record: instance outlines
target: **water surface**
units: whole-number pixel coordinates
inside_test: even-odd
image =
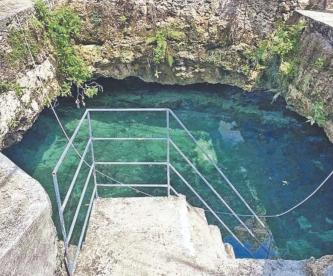
[[[241,193],[258,213],[263,215],[279,213],[291,207],[313,191],[333,168],[333,147],[321,129],[305,123],[305,119],[287,109],[284,101],[280,98],[272,104],[273,95],[267,92],[245,93],[239,89],[228,86],[214,85],[176,86],[162,86],[154,84],[146,84],[134,79],[125,81],[101,80],[106,91],[93,99],[87,101],[87,107],[123,107],[168,107],[173,109],[201,144],[212,156]],[[318,193],[302,206],[281,218],[269,218],[265,220],[272,232],[274,238],[276,255],[283,258],[302,259],[312,256],[317,257],[333,253],[333,179],[331,179]],[[50,196],[54,207],[54,220],[58,226],[51,172],[64,147],[66,142],[50,110],[44,110],[30,131],[26,133],[22,142],[5,150],[5,154],[42,184]],[[124,125],[124,119],[118,119],[111,122],[108,118],[95,116],[94,122],[101,135],[106,132],[123,133],[139,128],[158,133],[164,129],[157,118],[147,118],[143,121],[138,117],[131,120],[131,124]],[[56,109],[68,132],[72,134],[84,109],[76,109],[73,98],[60,99]],[[210,167],[205,167],[205,160],[195,149],[187,146],[180,129],[175,129],[174,135],[179,144],[183,143],[183,149],[208,176],[214,182],[217,177]],[[148,150],[159,149],[159,145],[151,145],[147,148],[136,145],[117,146],[109,144],[110,152],[105,145],[101,145],[97,151],[114,156],[119,156],[133,154],[133,148],[139,151],[141,158]],[[132,168],[132,170],[121,169],[112,171],[112,175],[123,181],[127,181],[131,172],[136,175],[132,181],[141,181],[143,177],[149,175],[151,181],[157,181],[165,172]],[[179,169],[190,178],[217,210],[223,213],[228,210],[218,204],[198,181],[185,166],[180,165]],[[221,191],[235,210],[240,213],[249,213],[241,205],[236,197],[222,186],[222,182],[216,182],[215,187]],[[114,196],[130,195],[132,191],[125,189],[112,191]],[[229,238],[223,229],[225,239]],[[242,255],[241,251],[237,250],[238,256]],[[228,215],[223,216],[228,221]],[[147,156],[154,155],[148,152]]]

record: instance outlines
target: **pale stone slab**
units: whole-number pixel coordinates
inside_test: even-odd
[[[130,276],[135,275],[211,275],[228,276],[232,275],[243,276],[304,276],[309,275],[309,269],[306,265],[308,261],[268,260],[244,259],[235,259],[232,246],[223,243],[220,231],[216,226],[208,225],[203,209],[191,207],[186,201],[185,197],[155,197],[153,198],[126,198],[98,199],[93,208],[86,239],[79,260],[78,266],[75,275],[126,275]],[[320,269],[322,266],[329,267],[331,259],[323,263],[316,263],[311,267],[312,271]],[[330,267],[325,270],[329,271]]]
[[[52,211],[50,201],[46,193],[40,184],[19,168],[6,157],[0,153],[0,275],[5,276],[13,275],[28,276],[38,276],[53,275],[56,268],[57,244],[56,230],[51,218]]]
[[[221,245],[221,236],[217,237],[218,232],[209,226],[201,211],[196,208],[189,207],[184,197],[156,197],[154,198],[130,198],[98,199],[94,205],[86,238],[79,261],[76,275],[217,275],[219,265],[226,256]]]
[[[322,23],[327,25],[331,27],[333,27],[333,13],[331,12],[325,12],[306,10],[297,10],[298,13],[302,15],[310,18],[314,20]]]
[[[34,5],[32,0],[0,0],[0,21],[5,18],[10,17],[23,11],[29,9],[31,9],[33,6]]]

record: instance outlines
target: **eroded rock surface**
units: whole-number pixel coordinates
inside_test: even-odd
[[[76,42],[78,50],[93,68],[95,76],[113,77],[119,79],[134,75],[146,81],[168,84],[188,84],[204,82],[228,84],[238,86],[250,91],[257,88],[270,88],[263,83],[258,85],[261,73],[252,66],[249,54],[254,53],[261,41],[274,31],[278,22],[290,20],[294,17],[296,9],[305,9],[310,8],[323,9],[326,1],[318,0],[288,0],[284,1],[244,0],[167,0],[114,0],[88,1],[74,0],[69,3],[81,17],[83,23],[80,37]],[[328,116],[323,126],[329,138],[333,140],[332,105],[332,29],[312,20],[302,39],[299,57],[302,61],[298,75],[286,92],[282,93],[291,107],[305,117],[312,116],[314,104],[319,102],[324,105]],[[9,91],[0,95],[1,108],[0,121],[0,148],[7,147],[21,139],[22,135],[32,124],[45,105],[45,98],[40,92],[42,83],[46,92],[52,100],[58,93],[58,84],[56,80],[56,61],[50,51],[43,51],[35,58],[37,65],[44,68],[37,75],[29,58],[23,67],[17,68],[0,62],[0,80],[21,83],[23,76],[30,75],[34,80],[38,76],[42,81],[38,84],[34,81],[28,84],[21,96]],[[15,17],[9,13],[6,18],[2,14],[0,40],[0,56],[10,53],[6,39],[9,29],[18,25]],[[161,61],[156,62],[157,35],[164,36],[165,57]],[[22,25],[32,12],[30,0],[22,0],[22,5],[26,7],[26,12],[19,10]],[[315,64],[318,59],[325,59],[325,68],[318,68]],[[67,1],[53,1],[58,3]]]
[[[255,83],[256,77],[255,72],[249,71],[247,52],[254,50],[258,42],[272,32],[278,20],[287,20],[298,6],[297,1],[290,0],[281,2],[277,1],[265,1],[251,0],[247,1],[233,0],[219,1],[215,0],[185,1],[181,0],[173,1],[158,0],[150,1],[106,1],[90,2],[85,5],[80,1],[73,1],[75,9],[81,14],[84,24],[81,41],[84,45],[82,51],[88,53],[87,57],[95,65],[96,75],[123,78],[130,76],[137,76],[146,81],[170,84],[188,84],[204,82],[232,84],[249,90]],[[159,32],[166,36],[167,50],[167,56],[172,57],[172,66],[165,61],[158,63],[154,62],[154,43],[148,43]],[[91,56],[92,45],[95,45],[95,55]]]
[[[30,128],[37,118],[40,112],[50,103],[49,99],[53,99],[58,93],[58,83],[55,77],[55,69],[51,62],[47,59],[36,67],[19,73],[16,80],[23,88],[19,95],[16,91],[9,91],[5,93],[0,93],[0,149],[11,145],[16,142],[21,140],[24,133]]]
[[[330,140],[333,142],[333,27],[323,22],[319,22],[307,17],[308,22],[308,26],[302,36],[301,39],[299,52],[296,58],[300,60],[300,64],[296,78],[290,86],[285,96],[288,103],[297,112],[305,117],[312,116],[315,111],[316,105],[323,105],[327,117],[323,125],[325,131]],[[324,18],[319,11],[316,16]],[[331,13],[329,17],[333,23],[333,16]]]
[[[80,1],[73,1],[73,5],[83,19],[84,26],[79,47],[88,62],[94,66],[96,76],[103,76],[121,79],[131,76],[136,76],[146,81],[168,84],[188,84],[204,82],[235,85],[249,91],[260,88],[271,89],[270,84],[260,80],[263,72],[252,66],[249,56],[255,52],[261,41],[274,31],[279,21],[299,21],[294,10],[301,8],[310,8],[323,9],[325,5],[324,1],[228,1],[164,1],[160,0],[148,1],[103,1],[90,2],[85,5]],[[333,15],[306,11],[302,19],[307,19],[307,27],[301,38],[299,50],[295,59],[300,60],[300,65],[297,69],[297,75],[288,88],[283,88],[280,92],[286,99],[291,108],[305,117],[314,117],[318,105],[324,107],[326,121],[321,124],[331,141],[333,141],[333,59],[333,27],[326,23],[332,21]],[[161,62],[154,61],[156,54],[156,40],[157,34],[165,35],[166,51],[165,59]],[[308,14],[316,15],[322,22],[308,18]]]

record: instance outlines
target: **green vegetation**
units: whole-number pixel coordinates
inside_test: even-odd
[[[50,40],[53,49],[57,58],[58,74],[58,78],[62,83],[63,95],[68,95],[73,84],[80,89],[84,83],[92,77],[90,69],[84,61],[78,54],[74,47],[73,39],[75,39],[80,32],[81,24],[79,16],[74,11],[67,7],[61,7],[53,11],[52,11],[45,5],[43,1],[38,0],[35,5],[37,18],[42,24],[47,35]]]
[[[40,52],[43,45],[43,41],[39,39],[41,35],[41,31],[40,26],[34,21],[32,19],[30,23],[29,21],[29,26],[22,29],[14,28],[10,29],[8,36],[8,42],[11,48],[11,52],[9,54],[6,58],[11,66],[19,66],[25,63],[31,62],[31,55],[35,59]],[[29,47],[26,47],[28,43]]]
[[[261,42],[256,52],[252,54],[248,52],[248,57],[255,68],[260,70],[265,69],[266,73],[263,77],[264,81],[268,81],[271,82],[272,88],[279,88],[286,89],[289,84],[296,76],[299,64],[299,60],[296,58],[299,47],[300,37],[305,27],[304,22],[300,22],[293,25],[287,25],[286,23],[280,24],[274,32],[266,39]]]
[[[121,15],[119,18],[119,20],[121,23],[125,23],[127,21],[127,17],[125,15]]]
[[[9,32],[8,37],[8,41],[11,51],[7,57],[1,52],[1,56],[12,66],[21,66],[37,59],[41,53],[51,52],[55,58],[57,70],[57,76],[62,88],[62,95],[70,95],[72,87],[74,86],[79,95],[85,95],[89,97],[95,96],[97,92],[103,90],[100,86],[88,85],[85,84],[92,76],[91,70],[79,53],[75,47],[74,41],[80,33],[81,27],[81,21],[79,17],[73,10],[68,7],[60,7],[51,11],[45,3],[41,0],[35,1],[36,17],[31,17],[27,24],[24,28],[12,28]],[[0,92],[15,90],[18,95],[22,94],[22,89],[18,86],[5,82],[0,82]],[[101,19],[98,14],[92,14],[92,21],[100,25]],[[84,98],[82,96],[82,103]]]
[[[94,86],[85,86],[84,92],[85,90],[85,95],[89,98],[91,98],[98,94],[99,91],[102,91],[102,87],[97,85],[92,85]]]
[[[166,27],[161,29],[157,30],[153,36],[148,37],[146,44],[151,45],[149,44],[154,44],[155,46],[153,53],[153,59],[155,64],[160,64],[166,61],[170,65],[168,66],[172,67],[174,60],[171,50],[169,46],[169,42],[172,40],[180,42],[181,41],[185,39],[185,35],[183,32],[171,29],[171,28]]]
[[[326,63],[324,58],[323,57],[319,57],[315,62],[314,64],[316,68],[320,70],[326,67]]]
[[[325,110],[324,103],[318,101],[317,103],[316,101],[312,108],[311,115],[307,117],[309,123],[312,125],[316,123],[318,126],[322,127],[325,123],[327,120],[327,114]]]
[[[1,81],[0,82],[0,93],[4,93],[10,91],[15,91],[18,96],[22,94],[23,88],[18,84],[13,82]]]

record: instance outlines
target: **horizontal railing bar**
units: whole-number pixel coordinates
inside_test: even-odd
[[[84,186],[83,190],[82,190],[78,205],[77,206],[74,217],[71,224],[70,229],[67,236],[67,244],[69,244],[77,219],[82,203],[84,198],[85,194],[87,188],[92,174],[93,168],[93,166],[91,166],[85,183]]]
[[[177,151],[183,158],[193,169],[196,173],[205,183],[210,189],[218,198],[224,205],[234,216],[248,232],[254,239],[256,239],[255,235],[239,217],[234,211],[228,204],[214,188],[208,181],[201,173],[185,155],[173,141],[174,140],[170,139],[170,143]]]
[[[94,163],[97,165],[161,165],[165,166],[169,164],[166,162],[138,162],[133,162],[121,161],[117,162],[117,161],[114,162],[110,161],[112,162],[107,161],[103,162],[104,161],[99,161]]]
[[[53,171],[53,174],[56,174],[62,162],[66,155],[69,148],[72,144],[82,124],[84,120],[87,115],[88,111],[86,110],[83,115],[78,124],[67,144],[64,150],[55,167]]]
[[[195,138],[182,122],[174,112],[170,109],[169,111],[171,114],[185,131],[190,137],[196,145],[215,168],[218,172],[220,174],[230,187],[236,194],[247,208],[254,216],[259,223],[266,229],[265,225],[260,219],[254,211],[249,205],[243,197],[238,191],[227,177],[217,165],[215,161],[205,152]]]
[[[170,164],[170,167],[178,176],[184,183],[196,196],[206,207],[214,216],[222,225],[233,237],[247,252],[253,256],[253,255],[238,238],[232,231],[222,220],[215,212],[207,203],[196,191],[178,171]]]
[[[126,137],[113,137],[105,138],[95,137],[94,136],[93,141],[107,141],[111,140],[111,141],[115,140],[124,141],[167,141],[167,138],[159,137],[154,138],[152,137],[132,137],[134,138]]]
[[[97,109],[93,109],[89,108],[91,109],[87,109],[87,111],[92,112],[118,112],[116,111],[123,112],[141,112],[158,111],[166,111],[170,109],[166,108],[111,108]]]
[[[74,272],[76,267],[76,263],[78,259],[80,252],[82,243],[86,228],[87,228],[88,219],[90,216],[91,211],[96,193],[96,186],[95,186],[91,197],[90,200],[90,202],[85,219],[81,232],[78,245],[77,247],[76,254],[70,269],[71,270],[71,274],[69,275],[73,275]]]
[[[168,187],[168,185],[166,184],[97,184],[98,187]]]
[[[90,138],[89,140],[82,155],[78,166],[76,170],[66,195],[61,208],[63,212],[66,206],[72,191],[81,168],[84,161],[90,145],[91,141]]]

